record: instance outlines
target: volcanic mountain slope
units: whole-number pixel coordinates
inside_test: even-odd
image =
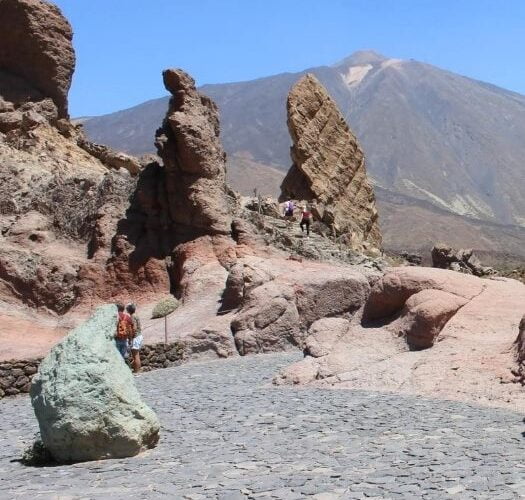
[[[418,61],[389,59],[372,52],[358,52],[333,66],[311,68],[300,73],[286,73],[246,82],[203,86],[201,90],[216,101],[221,111],[222,139],[234,170],[240,155],[256,164],[267,165],[287,170],[290,165],[289,150],[290,141],[286,128],[285,98],[290,88],[306,71],[315,74],[336,101],[367,155],[369,171],[377,185],[384,189],[427,201],[440,208],[459,214],[503,224],[525,225],[525,199],[519,191],[524,179],[525,135],[525,97],[497,87],[448,72]],[[151,151],[153,147],[149,139],[158,123],[166,103],[163,97],[114,114],[88,120],[85,124],[87,133],[95,140],[135,153]]]

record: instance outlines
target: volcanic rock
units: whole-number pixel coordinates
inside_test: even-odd
[[[364,153],[335,103],[317,79],[311,74],[306,74],[290,91],[287,102],[288,126],[293,143],[291,154],[293,164],[281,186],[281,200],[289,199],[304,200],[314,204],[318,217],[338,235],[345,235],[345,239],[351,247],[357,250],[372,250],[381,248],[381,235],[379,227],[374,192],[366,173]]]
[[[516,364],[523,355],[523,333],[516,339],[525,297],[525,286],[517,281],[503,278],[483,279],[446,270],[416,267],[393,268],[374,284],[362,312],[353,315],[347,328],[342,325],[341,333],[317,323],[311,326],[306,341],[305,358],[284,370],[275,377],[275,383],[306,384],[317,386],[389,391],[463,400],[494,406],[511,406],[515,409],[525,409],[525,395],[520,385],[510,383],[514,375],[521,381],[525,380],[523,365]],[[521,321],[522,333],[525,329],[525,321]]]
[[[304,353],[314,358],[322,357],[330,353],[334,345],[349,329],[350,323],[348,319],[333,317],[335,318],[322,318],[312,324],[309,330],[309,334],[305,341],[304,349]]]
[[[412,348],[421,349],[431,347],[434,343],[447,321],[463,306],[469,301],[465,298],[441,290],[427,289],[419,292],[408,298],[402,311],[400,319],[396,324],[397,334],[406,338],[407,344]]]
[[[496,274],[493,268],[483,266],[474,254],[472,249],[460,249],[456,251],[446,244],[441,243],[434,246],[431,251],[432,263],[433,267],[452,270],[481,277]]]
[[[309,326],[316,321],[327,316],[345,316],[350,317],[364,305],[370,290],[368,278],[375,273],[350,267],[339,267],[321,263],[309,262],[299,262],[275,258],[264,258],[248,256],[238,260],[236,265],[232,269],[226,285],[234,290],[229,296],[238,295],[240,306],[231,323],[231,327],[239,353],[245,354],[286,350],[296,347],[301,347]]]
[[[147,448],[154,446],[158,442],[159,423],[154,413],[142,400],[135,386],[131,372],[116,349],[113,337],[116,326],[116,307],[108,305],[98,309],[88,322],[72,331],[64,340],[54,347],[41,364],[31,386],[31,399],[39,424],[42,441],[55,460],[62,462],[73,462],[132,456]]]
[[[516,342],[517,346],[518,360],[521,362],[525,362],[525,314],[521,320],[519,326],[519,334]]]
[[[142,400],[135,386],[132,374],[117,350],[113,338],[116,327],[116,308],[112,304],[99,308],[88,322],[72,331],[64,340],[54,347],[40,365],[38,373],[33,380],[31,391],[31,399],[39,424],[43,444],[55,460],[61,462],[73,462],[132,456],[157,444],[160,426],[156,415]]]
[[[71,82],[75,64],[75,56],[72,44],[72,28],[55,5],[38,0],[0,0],[0,31],[2,35],[2,42],[0,46],[0,95],[19,106],[25,102],[50,97],[57,107],[59,117],[67,117],[67,95]],[[13,84],[13,77],[22,79],[26,85]]]
[[[163,74],[165,87],[172,95],[167,114],[162,127],[157,131],[156,140],[159,156],[163,159],[165,177],[168,214],[176,232],[186,237],[193,237],[208,234],[231,234],[231,220],[225,181],[225,154],[220,143],[218,109],[214,101],[196,91],[194,79],[181,70],[168,69]]]
[[[516,357],[518,366],[514,372],[513,372],[516,377],[515,381],[525,385],[525,314],[521,319],[519,326],[519,333],[516,339],[515,343]]]

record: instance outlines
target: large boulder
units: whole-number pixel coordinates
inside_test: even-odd
[[[396,325],[398,335],[405,338],[410,348],[417,349],[422,349],[432,347],[438,336],[449,319],[464,305],[468,302],[468,299],[441,290],[427,289],[419,292],[413,295],[407,300]]]
[[[36,100],[47,97],[51,98],[58,109],[58,116],[64,118],[68,116],[67,105],[67,97],[75,65],[75,55],[72,43],[72,28],[55,5],[39,0],[0,0],[0,30],[2,34],[2,42],[0,46],[0,94],[19,105],[28,100]],[[13,78],[20,78],[24,85],[13,84]]]
[[[302,347],[307,331],[311,324],[322,318],[339,316],[351,317],[364,305],[370,290],[369,279],[365,271],[350,267],[334,266],[324,263],[302,262],[280,259],[263,259],[251,257],[240,259],[232,269],[226,284],[226,292],[230,287],[232,292],[226,295],[231,299],[234,295],[241,304],[231,323],[231,327],[239,353],[244,354],[278,351],[294,348]]]
[[[341,236],[349,245],[357,250],[372,250],[381,248],[381,238],[374,192],[366,171],[364,154],[354,135],[346,123],[336,104],[318,80],[311,74],[307,74],[297,82],[291,90],[287,99],[288,127],[293,142],[291,153],[293,163],[281,186],[281,200],[290,199],[307,200],[315,203],[315,212],[322,221],[331,227],[334,233]]]
[[[159,435],[159,422],[155,414],[142,400],[135,386],[132,374],[116,349],[113,338],[116,326],[116,308],[111,304],[99,308],[88,321],[71,332],[65,339],[52,349],[48,356],[43,360],[33,381],[30,393],[33,406],[39,424],[42,441],[54,459],[60,462],[73,462],[133,456],[157,443]]]

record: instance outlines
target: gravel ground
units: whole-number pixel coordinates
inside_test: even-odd
[[[522,414],[460,403],[363,391],[277,388],[270,385],[272,375],[280,368],[298,359],[298,354],[277,354],[192,364],[143,374],[137,377],[139,388],[162,422],[161,441],[157,448],[135,458],[41,468],[27,467],[17,461],[34,436],[37,426],[27,396],[0,400],[0,498],[62,499],[93,498],[113,499],[172,498],[233,500],[251,498],[297,499],[309,496],[318,500],[363,498],[438,499],[508,499],[525,498],[525,424]]]

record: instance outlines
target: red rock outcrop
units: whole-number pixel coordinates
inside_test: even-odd
[[[516,364],[514,342],[518,355],[523,349],[523,336],[515,342],[525,296],[525,286],[517,281],[501,278],[488,280],[440,269],[406,267],[392,269],[373,285],[364,310],[369,316],[354,315],[348,323],[325,324],[325,319],[310,325],[304,344],[306,356],[303,360],[287,368],[275,377],[275,383],[306,384],[320,386],[400,392],[468,401],[495,406],[507,406],[525,410],[525,394],[519,384],[512,384],[514,374],[519,380],[521,375]]]
[[[277,256],[272,258],[267,257],[247,256],[238,260],[235,266],[231,269],[226,290],[230,287],[237,291],[239,298],[239,308],[230,324],[239,352],[245,354],[285,350],[300,346],[309,326],[318,319],[330,316],[351,316],[362,307],[369,293],[370,286],[367,276],[375,273],[350,267],[339,267],[324,263],[290,261]]]
[[[335,103],[318,80],[311,74],[307,74],[296,83],[289,93],[287,102],[288,126],[293,143],[291,153],[293,164],[281,186],[281,200],[290,199],[305,200],[314,205],[314,214],[338,235],[355,250],[378,250],[381,246],[381,237],[373,188],[367,176],[364,153]]]
[[[127,289],[134,291],[145,286],[151,290],[176,291],[181,294],[181,270],[184,265],[185,253],[178,250],[178,246],[204,236],[218,237],[231,235],[231,203],[225,183],[225,154],[220,143],[218,111],[213,101],[197,92],[193,79],[181,70],[166,70],[163,74],[165,86],[173,94],[163,125],[157,132],[156,143],[162,164],[153,161],[141,171],[126,217],[120,221],[117,233],[112,241],[112,254],[107,267],[108,273],[113,281],[124,280]]]
[[[72,28],[55,5],[39,0],[0,0],[0,31],[2,35],[2,41],[0,45],[0,92],[6,100],[14,103],[16,108],[30,100],[40,100],[50,96],[58,109],[58,118],[68,118],[67,97],[75,65],[75,55],[72,44]]]
[[[56,6],[40,0],[0,0],[0,26],[3,36],[0,51],[0,296],[7,303],[22,303],[32,308],[63,314],[83,301],[107,300],[124,288],[121,281],[113,284],[105,271],[106,261],[111,257],[113,236],[117,231],[117,224],[125,212],[136,182],[132,176],[141,168],[137,160],[86,141],[80,128],[68,121],[67,96],[75,64],[71,27]]]

